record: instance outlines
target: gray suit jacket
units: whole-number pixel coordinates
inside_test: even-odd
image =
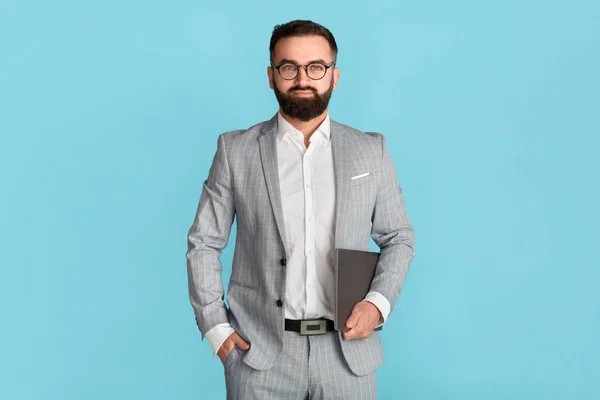
[[[245,130],[230,131],[219,136],[217,149],[208,177],[204,182],[195,219],[188,233],[187,265],[190,298],[202,336],[217,324],[227,322],[252,345],[243,357],[245,363],[258,370],[267,370],[280,358],[284,328],[284,308],[276,304],[279,299],[284,301],[286,269],[282,260],[286,258],[286,242],[279,183],[276,141],[277,119],[277,114],[272,119]],[[371,290],[381,293],[394,307],[413,256],[414,234],[405,208],[401,189],[383,135],[376,133],[364,133],[331,120],[331,138],[334,159],[336,202],[335,247],[368,251],[370,234],[380,249],[380,257]],[[383,350],[377,330],[371,338],[346,341],[340,336],[342,351],[351,370],[357,375],[369,374],[383,363]],[[229,308],[225,305],[220,254],[228,242],[234,216],[237,216],[237,235],[227,299]],[[349,178],[367,172],[369,176],[353,180]]]

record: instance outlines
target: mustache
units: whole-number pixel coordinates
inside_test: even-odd
[[[295,91],[311,91],[315,94],[317,94],[318,93],[316,89],[311,87],[294,86],[288,90],[288,93]]]

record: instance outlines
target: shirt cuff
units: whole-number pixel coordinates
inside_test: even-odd
[[[221,346],[224,342],[231,334],[235,332],[229,323],[223,323],[216,325],[207,332],[204,336],[209,342],[213,350],[213,358],[216,357],[217,353]]]
[[[375,305],[379,310],[382,316],[377,325],[376,324],[376,328],[382,326],[386,321],[389,315],[391,307],[389,301],[381,294],[379,292],[371,291],[366,296],[364,300],[369,302]]]

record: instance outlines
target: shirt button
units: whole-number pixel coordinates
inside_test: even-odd
[[[276,304],[278,307],[282,307],[283,303],[284,302],[280,299],[279,298],[276,302]]]
[[[287,262],[286,258],[282,258],[280,261],[281,266],[286,266]]]

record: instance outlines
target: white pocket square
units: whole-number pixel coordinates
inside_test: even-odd
[[[353,180],[365,177],[371,174],[368,172],[366,173],[365,173],[352,177],[351,176],[351,180]]]

